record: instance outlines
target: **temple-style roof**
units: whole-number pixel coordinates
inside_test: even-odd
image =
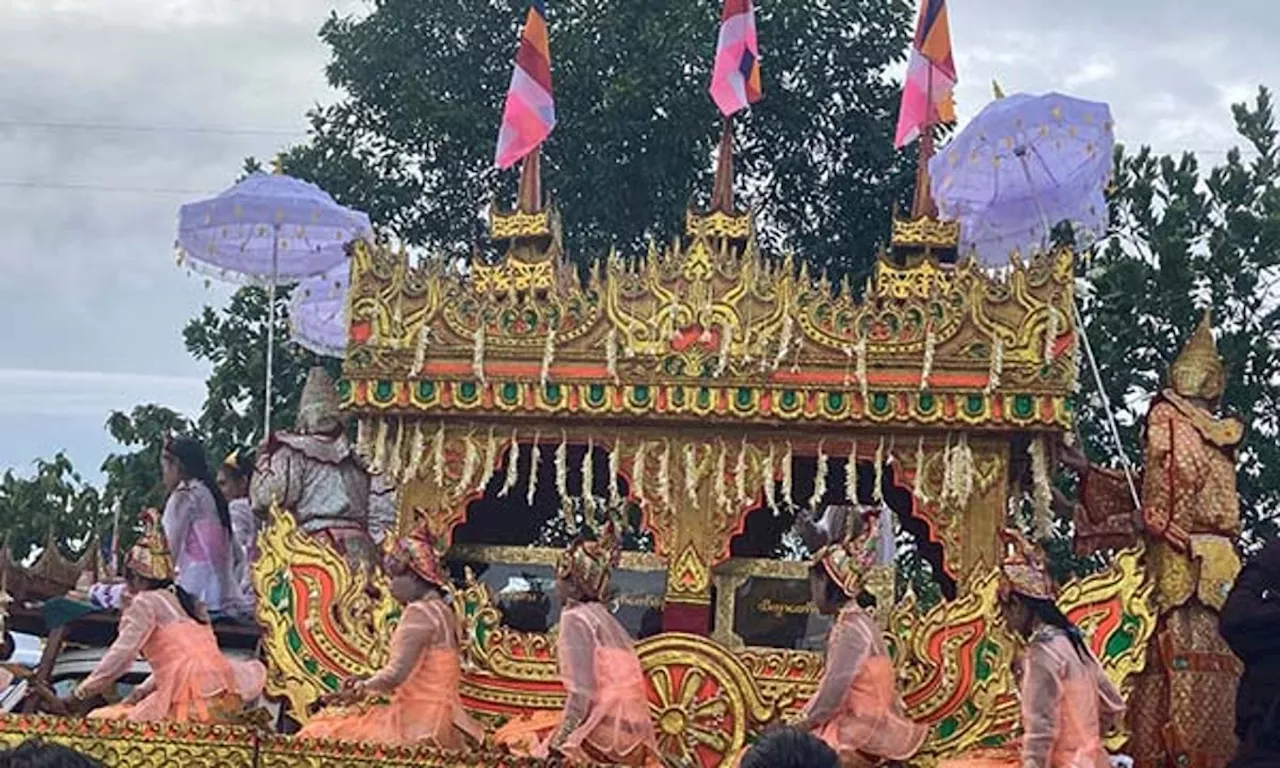
[[[749,214],[719,210],[688,214],[685,239],[635,255],[611,254],[584,280],[562,259],[556,211],[495,213],[490,228],[495,238],[514,242],[506,257],[492,266],[473,260],[465,270],[451,270],[436,260],[413,266],[406,255],[379,247],[357,245],[352,270],[349,342],[342,399],[347,407],[363,413],[505,419],[557,415],[667,424],[679,421],[781,423],[800,421],[840,427],[912,426],[1018,429],[1069,427],[1076,367],[1071,308],[1073,254],[1061,249],[995,276],[973,264],[940,265],[934,254],[955,249],[956,226],[926,218],[894,222],[893,250],[918,253],[902,267],[881,259],[861,299],[848,283],[834,283],[789,255],[771,259],[760,252]]]

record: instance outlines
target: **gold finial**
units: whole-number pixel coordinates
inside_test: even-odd
[[[994,78],[992,81],[993,95],[994,99],[1002,99],[1005,97],[1005,93],[998,82]]]
[[[1212,332],[1211,309],[1206,309],[1195,331],[1170,367],[1169,384],[1178,395],[1209,400],[1219,399],[1225,390],[1225,367],[1218,353]]]
[[[272,173],[275,175],[283,175],[284,171],[283,167],[284,163],[284,154],[279,152],[272,161]]]

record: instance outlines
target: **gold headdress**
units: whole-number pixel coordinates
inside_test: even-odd
[[[1199,324],[1185,346],[1171,365],[1169,377],[1170,385],[1176,394],[1187,397],[1215,400],[1221,397],[1225,390],[1225,367],[1218,353],[1212,332],[1211,311],[1206,309]]]
[[[223,466],[232,469],[237,469],[239,464],[239,449],[236,449],[226,456],[223,462]]]
[[[867,515],[862,518],[860,529],[856,535],[852,535],[853,526],[848,524],[847,529],[850,533],[842,542],[830,544],[822,548],[815,554],[813,563],[821,566],[830,577],[848,597],[854,598],[862,591],[866,572],[875,564],[876,544],[876,515]]]
[[[1003,599],[1014,593],[1038,600],[1055,600],[1056,588],[1047,569],[1047,561],[1043,550],[1037,545],[1026,538],[1020,531],[1013,529],[1005,529],[1000,532],[1005,548],[1005,553],[1001,568],[1000,594]]]
[[[126,563],[126,569],[141,577],[155,581],[171,581],[176,577],[175,568],[157,512],[153,509],[142,512],[143,534],[130,551]]]
[[[322,367],[317,366],[310,369],[301,397],[296,422],[296,431],[302,434],[328,434],[338,431],[343,423],[335,382]]]
[[[443,588],[449,584],[449,580],[443,569],[442,560],[434,539],[425,520],[411,532],[396,541],[389,556],[394,565],[407,569],[433,585]]]
[[[621,543],[617,535],[614,523],[610,522],[605,527],[597,541],[580,538],[560,554],[556,563],[556,577],[573,582],[589,599],[604,600],[613,570],[621,559]]]

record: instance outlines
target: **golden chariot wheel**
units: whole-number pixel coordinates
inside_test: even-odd
[[[731,653],[700,636],[668,634],[642,642],[637,648],[649,688],[649,694],[659,746],[664,755],[683,764],[703,768],[726,768],[733,765],[745,744],[748,733],[771,719],[774,711],[764,700],[747,670]]]

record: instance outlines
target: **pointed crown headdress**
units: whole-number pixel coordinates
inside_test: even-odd
[[[1215,400],[1221,397],[1225,390],[1226,380],[1225,366],[1218,353],[1212,332],[1211,310],[1206,310],[1193,334],[1170,367],[1169,382],[1175,393],[1184,397],[1201,398],[1207,400]]]

